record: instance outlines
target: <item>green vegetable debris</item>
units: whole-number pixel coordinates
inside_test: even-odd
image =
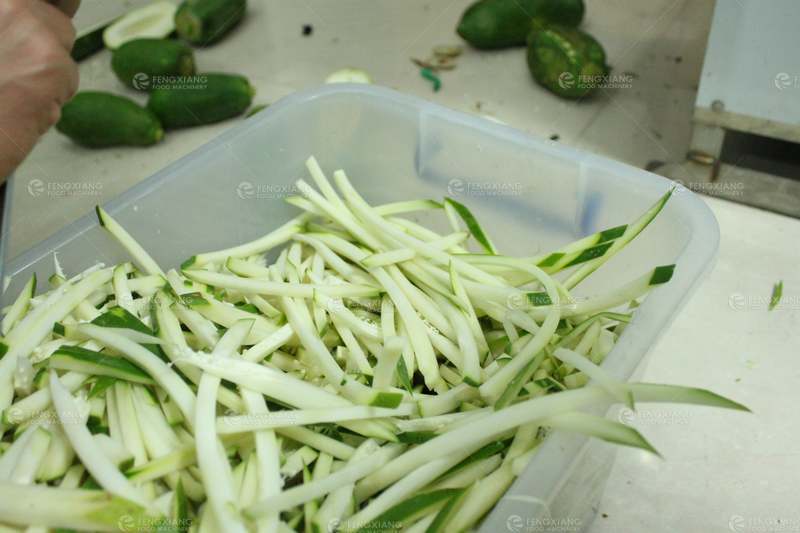
[[[772,292],[768,309],[770,311],[774,310],[780,303],[782,297],[783,291],[783,281],[780,281],[774,284]]]
[[[420,71],[421,76],[432,83],[433,91],[438,92],[441,88],[442,84],[441,80],[438,76],[432,69],[428,68],[422,68]]]

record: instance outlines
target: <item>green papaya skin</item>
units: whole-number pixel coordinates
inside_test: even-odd
[[[87,91],[79,93],[63,106],[60,120],[56,125],[56,129],[77,143],[87,147],[98,148],[123,145],[138,146],[147,146],[159,142],[163,137],[164,131],[157,117],[151,112],[127,98],[104,92]]]
[[[150,94],[147,106],[161,121],[164,127],[168,129],[197,126],[221,121],[244,113],[250,107],[255,91],[245,76],[212,73],[195,75],[196,84],[187,86],[161,87],[154,89]]]
[[[175,15],[176,31],[181,38],[196,46],[207,46],[220,40],[231,30],[240,23],[246,10],[246,0],[185,0],[179,7]]]
[[[547,23],[571,27],[575,27],[579,26],[583,19],[585,12],[584,0],[539,0],[531,9],[534,18],[539,18]]]
[[[531,22],[535,19],[543,24],[553,23],[568,26],[577,26],[583,18],[585,8],[582,0],[479,0],[467,8],[462,17],[457,28],[457,33],[474,47],[481,49],[493,49],[517,46],[524,46],[531,27]]]
[[[180,76],[189,76],[195,73],[195,63],[192,49],[184,43],[178,41],[166,39],[151,39],[147,38],[129,41],[113,51],[111,66],[118,79],[126,85],[135,89],[145,91],[151,90],[154,84],[158,82],[158,78],[166,78]]]
[[[76,39],[71,50],[71,56],[74,61],[78,62],[94,54],[104,48],[103,33],[105,26],[103,26]]]
[[[527,64],[535,81],[555,94],[567,99],[579,99],[591,95],[597,88],[597,81],[608,75],[610,69],[606,64],[606,55],[604,49],[592,36],[576,28],[553,25],[545,27],[535,25],[528,38]]]

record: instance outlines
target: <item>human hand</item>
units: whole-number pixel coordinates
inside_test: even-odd
[[[60,119],[61,106],[73,96],[78,86],[78,69],[70,54],[76,33],[69,17],[77,8],[78,0],[58,0],[52,5],[41,0],[1,0],[0,5],[0,183],[28,156],[40,137]]]

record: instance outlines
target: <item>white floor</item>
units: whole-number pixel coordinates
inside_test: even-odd
[[[800,531],[800,510],[796,504],[795,473],[800,471],[800,420],[796,414],[800,399],[800,354],[797,331],[800,326],[800,273],[797,268],[800,221],[717,200],[708,200],[721,226],[721,246],[716,268],[692,298],[652,354],[641,380],[696,385],[726,395],[749,406],[754,414],[729,413],[711,409],[677,408],[668,405],[644,407],[634,423],[665,457],[658,461],[637,451],[620,450],[591,532],[683,532],[687,533]],[[781,306],[772,312],[766,311],[773,283],[784,279],[784,295]]]
[[[800,531],[800,512],[796,504],[793,474],[800,471],[800,422],[796,414],[800,399],[800,358],[796,333],[800,328],[800,274],[797,267],[800,222],[718,200],[708,200],[722,227],[722,247],[716,268],[654,351],[644,376],[647,380],[704,386],[743,402],[755,410],[753,415],[653,406],[649,415],[639,415],[639,427],[666,457],[662,462],[629,450],[621,450],[591,532],[627,532]],[[197,55],[204,71],[233,71],[248,75],[258,87],[257,103],[267,103],[296,90],[320,83],[330,71],[349,65],[367,69],[378,83],[422,96],[457,109],[483,113],[539,136],[559,135],[561,141],[643,167],[650,160],[680,161],[688,144],[689,123],[713,2],[709,0],[589,0],[586,27],[604,44],[615,73],[634,73],[631,87],[607,91],[590,101],[570,104],[547,94],[528,78],[523,49],[485,53],[467,50],[454,71],[442,73],[443,88],[436,94],[408,58],[427,56],[433,45],[460,42],[453,29],[468,0],[344,0],[252,1],[248,21],[228,40]],[[10,258],[107,200],[236,123],[232,122],[169,134],[163,143],[153,148],[90,151],[76,147],[55,133],[48,134],[17,175],[8,250]],[[111,76],[107,51],[81,64],[82,88],[112,90],[142,98],[125,89]],[[41,193],[34,179],[46,188],[62,183],[80,183],[97,193],[58,198]],[[784,305],[771,313],[765,310],[773,283],[781,278],[785,281]],[[302,38],[301,25],[312,22],[315,34]]]
[[[689,121],[712,8],[711,0],[589,0],[585,26],[604,44],[615,74],[633,74],[632,87],[608,90],[592,100],[576,104],[558,99],[534,84],[527,71],[524,48],[494,52],[465,51],[455,70],[442,73],[443,89],[436,94],[409,58],[426,58],[434,45],[462,42],[453,30],[469,0],[342,0],[335,2],[320,0],[274,1],[253,0],[245,23],[235,34],[216,46],[197,53],[198,67],[205,71],[228,71],[246,74],[258,88],[257,103],[270,103],[295,90],[320,84],[331,71],[350,65],[366,69],[377,83],[425,97],[456,109],[484,113],[537,136],[559,135],[561,141],[643,167],[649,160],[681,161],[688,145]],[[163,143],[151,148],[118,148],[99,151],[80,148],[55,132],[47,134],[28,161],[17,171],[8,253],[12,258],[72,221],[205,142],[238,121],[234,120],[211,126],[169,133]],[[81,90],[111,90],[144,102],[144,96],[121,85],[109,70],[110,53],[104,51],[81,63]],[[93,191],[59,199],[38,191],[66,184],[77,183]],[[314,35],[303,38],[300,27],[308,22],[314,25]]]

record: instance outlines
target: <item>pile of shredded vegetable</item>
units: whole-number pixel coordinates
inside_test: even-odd
[[[743,406],[705,390],[669,385],[622,383],[600,366],[632,319],[641,297],[671,279],[674,265],[656,266],[614,289],[577,300],[571,291],[642,232],[669,200],[668,192],[632,223],[590,235],[550,253],[520,259],[501,255],[469,209],[457,201],[408,201],[372,206],[363,199],[340,169],[329,181],[313,157],[306,164],[316,188],[301,180],[296,183],[302,196],[287,199],[303,213],[256,241],[192,257],[177,270],[166,271],[104,210],[97,208],[100,222],[129,254],[132,261],[109,267],[98,264],[72,278],[57,265],[47,289],[37,295],[35,276],[5,311],[1,326],[0,395],[3,437],[0,445],[0,522],[17,531],[76,530],[110,531],[283,532],[385,531],[456,532],[474,529],[524,469],[550,431],[571,431],[655,452],[634,427],[583,412],[588,407],[668,401],[746,410]],[[442,235],[403,216],[420,211],[439,212],[452,229]]]

